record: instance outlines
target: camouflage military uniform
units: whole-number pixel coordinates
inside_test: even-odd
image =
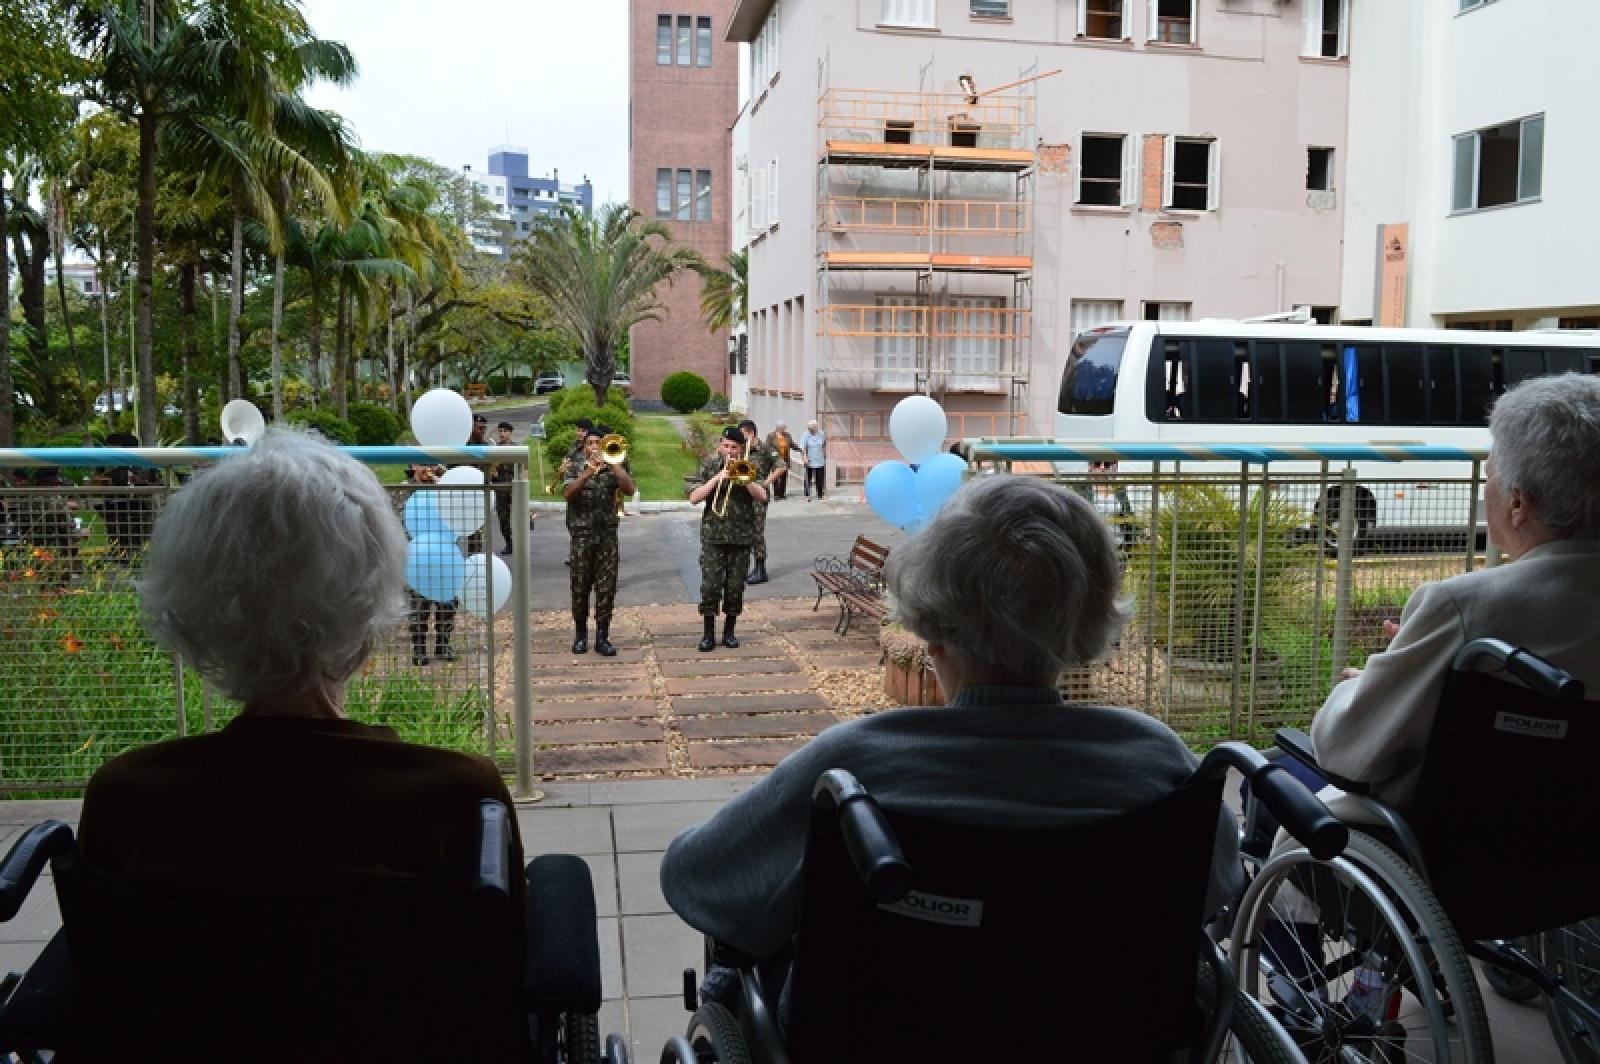
[[[699,611],[703,617],[715,617],[719,611],[732,619],[742,612],[744,587],[756,525],[756,505],[747,488],[732,486],[729,490],[725,517],[716,517],[711,508],[718,492],[706,496],[701,524],[701,599]],[[722,468],[722,460],[719,455],[703,463],[697,473],[696,486],[709,482]]]
[[[767,556],[765,537],[765,526],[772,488],[768,485],[768,500],[754,503],[755,514],[754,533],[751,545],[753,558],[758,563],[763,563]],[[751,446],[749,452],[749,459],[757,468],[760,481],[765,485],[768,477],[777,465],[778,460],[775,450],[757,439]]]
[[[572,617],[580,628],[587,624],[590,592],[595,595],[594,616],[601,629],[608,627],[613,614],[619,562],[615,497],[617,482],[611,466],[603,465],[567,503],[566,517],[570,538],[570,580]],[[586,465],[581,459],[567,463],[564,485],[569,485],[578,480]]]
[[[490,483],[494,485],[494,500],[497,519],[504,545],[505,550],[509,552],[512,542],[512,526],[511,515],[512,493],[511,485],[515,478],[515,465],[511,463],[494,464],[489,477]]]

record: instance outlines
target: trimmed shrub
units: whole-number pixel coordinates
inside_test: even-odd
[[[550,393],[545,396],[548,403],[548,414],[554,414],[558,411],[568,395],[567,391],[565,389]]]
[[[390,446],[400,435],[402,426],[398,417],[385,407],[374,404],[358,403],[348,407],[348,422],[354,427],[359,445],[367,446]]]
[[[340,418],[333,411],[315,410],[298,410],[288,415],[288,420],[293,423],[304,425],[317,431],[330,441],[340,445],[353,446],[358,444],[359,434],[356,428],[350,421]]]
[[[682,414],[691,413],[704,407],[711,397],[711,390],[705,379],[694,373],[687,371],[679,371],[667,376],[662,384],[661,397],[666,404]]]
[[[595,407],[592,389],[582,384],[551,395],[561,397],[561,401],[553,404],[543,421],[546,431],[546,457],[553,471],[565,457],[575,441],[574,422],[585,417],[593,423],[604,424],[613,431],[631,438],[634,430],[633,415],[614,390],[605,407]]]

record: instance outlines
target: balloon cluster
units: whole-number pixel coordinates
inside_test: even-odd
[[[931,398],[919,395],[900,400],[890,415],[890,437],[906,461],[890,460],[875,465],[866,477],[865,492],[870,508],[885,521],[913,534],[927,525],[961,484],[966,468],[965,460],[942,450],[948,423],[942,407]]]
[[[486,617],[504,607],[512,589],[512,571],[497,557],[481,553],[463,557],[456,539],[473,535],[485,524],[481,495],[467,490],[437,491],[421,486],[408,498],[403,511],[403,522],[411,540],[406,567],[406,584],[419,596],[442,603],[460,598],[461,606],[476,616]],[[448,389],[434,389],[422,395],[412,407],[411,428],[419,444],[425,447],[452,447],[464,445],[471,435],[473,421],[470,406],[458,393]],[[481,487],[484,483],[484,472],[473,466],[456,466],[440,476],[436,484],[449,487]]]

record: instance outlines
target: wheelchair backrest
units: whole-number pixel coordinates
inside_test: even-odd
[[[1600,792],[1591,775],[1600,765],[1600,705],[1592,700],[1564,706],[1527,688],[1482,672],[1451,672],[1430,736],[1411,816],[1432,888],[1464,939],[1511,937],[1561,926],[1600,913]]]
[[[484,905],[472,896],[480,855],[471,852],[425,875],[403,878],[382,886],[334,894],[262,895],[195,894],[131,889],[74,860],[57,862],[56,883],[71,960],[73,1025],[81,1050],[94,1059],[253,1060],[495,1060],[526,1044],[526,1021],[519,1015],[520,935],[506,905]]]
[[[910,892],[897,902],[875,903],[868,896],[848,856],[832,810],[814,809],[805,860],[803,900],[790,986],[788,1034],[791,1059],[798,1061],[1001,1059],[1030,1044],[1030,1028],[1073,1046],[1073,1059],[1142,1058],[1141,1047],[1164,1053],[1199,1043],[1203,1025],[1196,1004],[1197,944],[1221,798],[1221,783],[1196,781],[1143,809],[1085,825],[1037,830],[997,830],[947,823],[889,811],[888,821],[913,872]]]

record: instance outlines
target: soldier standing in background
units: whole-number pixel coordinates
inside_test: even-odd
[[[718,442],[718,455],[703,463],[688,497],[691,504],[707,503],[701,522],[701,600],[699,609],[705,629],[697,650],[710,653],[716,646],[715,623],[719,611],[725,616],[722,644],[733,649],[740,645],[735,633],[736,619],[742,611],[744,586],[755,522],[755,503],[767,501],[766,487],[759,478],[746,485],[728,483],[727,465],[744,454],[744,435],[738,428],[728,427]],[[718,517],[714,505],[720,495],[726,495],[725,513]]]
[[[762,482],[769,490],[769,500],[755,503],[755,516],[754,537],[752,541],[753,568],[746,578],[746,584],[759,584],[767,582],[765,527],[773,480],[783,472],[778,465],[779,455],[760,439],[756,423],[751,420],[745,420],[738,425],[748,449],[747,456],[756,467]]]
[[[510,485],[515,476],[515,466],[509,462],[494,465],[489,478],[491,483],[504,486],[495,488],[495,509],[504,547],[499,553],[504,556],[512,554],[511,493]],[[506,421],[500,421],[497,427],[497,446],[512,446],[513,425]]]
[[[587,625],[591,589],[594,595],[595,651],[602,656],[615,656],[616,650],[609,640],[609,626],[613,614],[619,562],[615,497],[619,489],[630,496],[636,488],[631,475],[620,465],[605,464],[600,455],[601,430],[591,427],[584,432],[583,465],[569,469],[562,488],[567,505],[567,525],[570,537],[570,567],[571,608],[576,634],[571,651],[579,654],[588,652]]]

